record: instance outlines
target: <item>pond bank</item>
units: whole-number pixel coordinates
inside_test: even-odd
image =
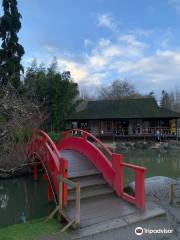
[[[172,140],[170,140],[162,142],[150,141],[119,141],[115,142],[111,141],[110,142],[106,141],[103,142],[107,145],[108,145],[113,152],[121,152],[121,151],[126,153],[126,152],[138,150],[156,150],[160,152],[173,151],[180,151],[180,141]]]
[[[43,218],[39,220],[34,220],[25,224],[15,225],[0,229],[0,240],[50,240],[56,240],[60,239],[65,240],[70,240],[72,235],[70,231],[66,234],[60,234],[60,226],[58,221],[54,219],[47,224],[44,222],[45,218]],[[167,188],[165,190],[157,188],[158,185],[154,183],[154,188],[153,192],[148,190],[151,194],[147,194],[147,199],[153,201],[165,210],[167,215],[167,219],[153,219],[154,226],[158,227],[162,226],[165,227],[165,223],[171,225],[175,231],[177,237],[172,240],[180,239],[180,208],[173,205],[169,205],[169,202]],[[16,206],[17,212],[26,213],[29,217],[28,211],[32,211],[35,214],[39,211],[39,206],[44,205],[47,200],[47,189],[42,189],[44,182],[35,183],[33,182],[28,184],[32,184],[33,188],[31,189],[30,185],[27,185],[25,189],[26,195],[23,195],[20,201],[19,196],[17,200],[21,207],[19,210],[17,204]],[[124,240],[124,239],[129,240],[133,238],[127,238],[129,230],[134,234],[134,226],[130,226],[126,229],[119,228],[119,233],[121,237],[117,238]],[[24,185],[25,177],[23,181],[15,180],[13,184],[14,190],[7,188],[12,195],[7,195],[13,203],[12,207],[15,211],[14,204],[14,194],[18,189],[15,182],[18,181],[19,183]],[[106,232],[101,238],[93,238],[94,240],[99,239],[107,240],[110,239]],[[167,182],[168,184],[172,181],[169,182],[169,178],[165,178],[164,187],[167,187]],[[44,216],[47,216],[52,210],[48,212],[43,210]],[[142,222],[146,227],[150,226],[148,222]],[[23,205],[21,201],[27,202],[28,200],[28,205]],[[20,215],[21,223],[24,218],[23,214]],[[112,231],[112,239],[114,239],[113,237],[116,232]],[[145,181],[150,183],[152,179],[148,179]],[[157,183],[159,177],[154,177]],[[36,199],[34,193],[38,193],[38,196]],[[93,239],[90,237],[85,239],[88,240]],[[34,201],[34,205],[31,205],[32,200]],[[10,208],[11,215],[12,217],[12,208]],[[36,184],[43,184],[43,185],[39,186]],[[3,222],[6,220],[2,217]],[[39,196],[43,196],[41,200]],[[3,216],[1,211],[0,215]],[[7,200],[9,198],[3,198]],[[35,215],[33,215],[35,219],[36,215]],[[165,238],[167,239],[171,239],[173,238]],[[119,235],[115,235],[116,237]],[[122,237],[126,236],[126,238]],[[41,189],[41,191],[38,190]]]
[[[32,173],[32,171],[28,164],[25,164],[21,165],[21,166],[10,169],[4,169],[0,168],[0,179],[8,179],[16,177],[22,177]]]

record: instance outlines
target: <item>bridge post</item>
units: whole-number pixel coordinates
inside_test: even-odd
[[[82,136],[84,140],[87,140],[88,136],[87,133],[83,133]]]
[[[48,180],[48,203],[52,203],[53,201],[53,194],[50,183],[49,182]]]
[[[113,186],[118,196],[122,196],[123,192],[124,185],[123,176],[123,160],[124,156],[121,154],[114,154],[113,152],[112,157],[112,166],[115,172],[115,176],[113,182]]]
[[[67,179],[68,177],[68,161],[66,159],[60,158],[60,161],[62,165],[61,172],[60,176],[61,175],[65,178]],[[68,189],[66,184],[64,182],[62,185],[63,189],[62,194],[63,194],[63,198],[62,203],[63,203],[63,207],[67,205],[68,197]]]
[[[44,173],[43,176],[44,180],[47,182],[48,188],[48,203],[52,203],[53,201],[53,193],[51,187],[51,183],[50,185],[49,179],[46,173]]]
[[[144,208],[145,206],[145,178],[144,180],[145,171],[140,169],[138,170],[136,170],[135,175],[135,191],[136,205],[137,207]]]

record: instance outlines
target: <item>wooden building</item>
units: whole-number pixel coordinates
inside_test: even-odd
[[[180,118],[180,113],[175,112],[170,110],[159,107],[155,100],[152,98],[138,98],[136,99],[108,100],[89,101],[82,104],[77,112],[72,115],[67,121],[66,129],[77,128],[84,129],[89,131],[95,135],[103,137],[113,136],[120,137],[140,137],[147,136],[151,137],[156,135],[158,131],[162,136],[167,137],[177,137],[177,119]]]

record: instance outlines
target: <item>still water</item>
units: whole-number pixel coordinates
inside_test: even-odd
[[[135,151],[127,153],[124,154],[124,161],[127,162],[145,167],[148,169],[145,176],[146,178],[156,176],[164,176],[177,179],[180,178],[180,153],[176,151],[176,152],[170,151],[172,152],[167,152],[161,153],[157,150],[143,150]],[[130,177],[132,177],[131,170],[127,175],[127,180],[129,177],[129,181],[130,181],[134,180]]]
[[[47,185],[45,181],[41,179],[37,182],[33,182],[32,176],[28,176],[26,177],[8,180],[0,180],[0,227],[6,226],[11,224],[25,222],[31,219],[47,216],[52,210],[52,206],[49,206],[47,200]],[[148,171],[145,177],[160,176],[165,176],[173,178],[180,178],[180,154],[171,152],[167,153],[160,153],[156,151],[135,151],[137,152],[124,153],[125,157],[124,161],[143,166],[147,167]],[[134,177],[132,171],[128,170],[124,171],[125,179],[125,185],[130,182],[134,180]]]
[[[0,180],[0,227],[1,227],[17,223],[23,223],[31,219],[47,216],[52,209],[52,206],[48,206],[47,197],[47,185],[45,181],[41,179],[37,182],[33,181],[32,176],[25,177],[7,180]]]

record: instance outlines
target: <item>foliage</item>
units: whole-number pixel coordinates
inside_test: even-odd
[[[61,133],[59,132],[48,132],[48,134],[53,141],[57,141],[57,140],[59,137]]]
[[[33,129],[38,127],[44,121],[45,117],[39,110],[39,109],[36,105],[32,103],[27,101],[21,97],[13,87],[6,86],[0,89],[0,110],[1,114],[0,121],[0,167],[7,169],[21,165],[25,161],[26,157],[26,145],[32,133]]]
[[[43,65],[37,66],[36,61],[33,61],[31,65],[27,70],[25,78],[25,87],[26,97],[32,101],[36,100],[41,108],[46,110],[48,114],[49,118],[46,122],[45,127],[49,130],[56,130],[58,131],[64,128],[64,121],[75,109],[79,102],[78,96],[79,94],[78,85],[72,81],[71,77],[70,72],[59,73],[57,69],[57,62],[54,60],[47,70]]]
[[[108,99],[106,100],[113,99],[120,99],[130,97],[139,97],[140,95],[136,90],[134,85],[129,82],[126,80],[121,80],[117,79],[119,80],[114,80],[110,86],[108,87],[104,87],[100,88],[99,93],[100,100],[101,99]]]
[[[165,108],[179,112],[180,112],[180,91],[178,88],[174,91],[172,91],[168,92],[164,90],[162,91],[161,96],[160,102],[160,106]]]
[[[17,34],[21,28],[21,24],[20,20],[21,16],[18,10],[17,5],[17,1],[15,0],[3,0],[2,3],[4,14],[0,19],[0,38],[2,39],[2,43],[0,51],[0,86],[5,85],[9,83],[17,89],[19,88],[21,84],[20,77],[20,72],[24,70],[21,64],[21,59],[24,53],[24,49],[18,42],[18,38]]]
[[[164,90],[163,90],[161,95],[160,106],[164,108],[171,109],[171,100],[169,94]]]
[[[45,222],[45,218],[41,219],[34,220],[24,224],[18,224],[14,225],[4,228],[0,229],[0,240],[30,240],[37,239],[37,237],[42,237],[52,233],[55,234],[59,232],[60,230],[60,225],[58,221],[54,219],[51,220],[46,223]]]

